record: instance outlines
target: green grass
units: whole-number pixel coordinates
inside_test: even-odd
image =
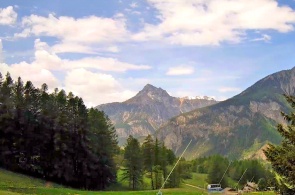
[[[19,193],[17,193],[6,191],[0,191],[0,195],[19,195]]]
[[[126,195],[156,195],[157,191],[158,190],[135,191],[86,191],[67,188],[41,180],[19,174],[14,173],[1,169],[0,170],[0,195]],[[172,189],[162,189],[163,195],[204,195],[208,192],[203,192],[199,190],[189,186],[183,185],[182,188]],[[186,180],[185,183],[191,183],[191,185],[203,185],[204,183],[205,174],[194,174],[193,179],[190,181]],[[127,185],[123,183],[122,186],[117,186],[118,188],[123,186],[123,188],[119,188],[122,190]],[[274,195],[274,193],[267,193],[265,191],[263,195]],[[255,193],[254,194],[259,195],[262,193]],[[121,174],[120,170],[118,174]]]
[[[43,187],[49,184],[49,183],[39,179],[37,179],[20,174],[15,173],[1,169],[0,170],[0,189],[7,188],[12,188],[16,187],[21,188],[28,188]],[[54,186],[57,187],[57,185]]]
[[[118,183],[116,184],[111,185],[108,189],[108,190],[112,191],[127,190],[129,189],[128,181],[126,180],[122,180],[123,174],[123,170],[122,170],[123,168],[122,167],[118,170],[117,175],[117,179]],[[141,187],[141,189],[146,190],[150,190],[151,188],[151,183],[150,178],[147,177],[147,175],[144,175],[143,179],[143,183]]]
[[[206,182],[207,176],[207,174],[196,173],[192,173],[192,179],[188,179],[183,182],[187,184],[188,184],[202,188],[206,187],[209,184]]]

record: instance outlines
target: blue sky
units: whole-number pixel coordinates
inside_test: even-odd
[[[24,81],[31,80],[37,88],[46,82],[51,90],[57,87],[72,92],[82,97],[88,106],[94,106],[98,104],[125,100],[133,96],[148,83],[164,89],[173,96],[179,97],[208,95],[220,100],[229,98],[241,92],[259,80],[268,75],[281,70],[290,69],[295,66],[295,34],[294,30],[295,20],[295,1],[291,0],[234,0],[99,0],[90,0],[86,2],[81,0],[46,1],[20,0],[0,1],[0,70],[4,75],[8,70],[14,78],[21,76]]]

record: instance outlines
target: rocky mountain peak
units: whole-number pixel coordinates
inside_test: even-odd
[[[168,91],[161,89],[163,88],[158,88],[150,84],[147,84],[138,94],[138,95],[141,94],[149,94],[161,96],[171,96],[166,92]]]
[[[205,107],[217,103],[217,101],[211,100],[202,99],[194,98],[192,99],[178,98],[170,96],[166,91],[161,88],[158,88],[148,83],[146,86],[133,97],[125,102],[119,103],[111,103],[97,106],[96,108],[99,110],[103,110],[110,118],[115,126],[118,136],[120,145],[124,145],[129,135],[139,138],[140,137],[144,137],[150,134],[154,134],[157,129],[165,123],[171,118],[183,113],[191,111],[197,108]]]
[[[142,90],[143,91],[152,91],[160,89],[161,88],[158,88],[150,84],[146,84]]]
[[[158,101],[162,102],[163,100],[167,98],[171,98],[171,96],[167,93],[168,92],[162,89],[163,88],[158,88],[150,84],[147,84],[142,90],[137,93],[137,95],[130,99],[125,102],[130,103],[137,103],[135,102],[142,103],[147,103],[151,101]]]

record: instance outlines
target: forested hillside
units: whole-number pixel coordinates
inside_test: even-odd
[[[43,84],[41,88],[35,88],[30,80],[25,83],[19,77],[17,81],[13,81],[8,72],[4,79],[0,72],[0,167],[10,170],[27,174],[76,188],[93,189],[104,189],[112,183],[116,181],[116,168],[113,159],[113,157],[117,149],[117,143],[115,129],[105,114],[95,109],[87,109],[84,104],[82,99],[70,93],[66,94],[64,90],[55,89],[53,93],[49,93],[47,85]]]

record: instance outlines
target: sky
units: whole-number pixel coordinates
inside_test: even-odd
[[[209,96],[219,100],[224,100],[238,94],[264,77],[275,72],[293,68],[295,64],[295,0],[87,0],[53,0],[49,1],[23,0],[0,0],[0,71],[4,76],[8,71],[15,81],[19,75],[24,81],[31,80],[36,88],[47,82],[50,90],[58,88],[82,97],[88,107],[111,102],[122,102],[133,96],[148,83],[166,90],[169,94],[175,97],[193,96]]]

